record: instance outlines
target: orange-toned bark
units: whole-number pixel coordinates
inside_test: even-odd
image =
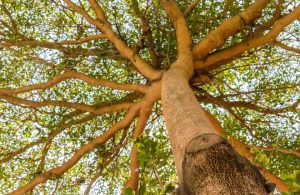
[[[20,188],[11,193],[11,195],[19,195],[24,194],[29,191],[31,190],[37,185],[44,182],[49,179],[53,178],[57,178],[63,174],[78,162],[85,154],[89,152],[95,148],[99,145],[104,143],[112,137],[115,133],[129,125],[131,122],[135,117],[137,112],[141,105],[137,104],[131,108],[126,116],[120,121],[114,125],[108,130],[103,134],[95,138],[95,139],[88,143],[84,145],[78,150],[75,152],[71,158],[60,166],[56,167],[45,172],[37,176],[32,180]]]
[[[160,72],[154,69],[142,58],[123,42],[120,38],[112,29],[110,25],[106,19],[105,15],[102,9],[98,3],[94,0],[89,0],[89,2],[95,12],[97,16],[97,19],[92,18],[84,9],[78,6],[70,0],[64,0],[67,5],[72,9],[80,14],[91,24],[98,28],[101,32],[105,34],[106,36],[117,49],[119,51],[120,55],[130,60],[139,71],[142,74],[149,79],[152,80],[159,78],[160,78],[161,74]]]
[[[260,16],[263,9],[267,4],[270,0],[256,0],[255,2],[242,12],[235,16],[229,19],[222,22],[218,28],[212,31],[199,43],[193,48],[193,54],[195,58],[200,60],[204,58],[208,53],[224,44],[227,38],[235,34],[244,28],[245,25],[249,25],[251,23]]]
[[[264,45],[273,43],[276,39],[278,35],[282,32],[285,27],[290,24],[296,20],[300,18],[300,5],[299,5],[290,13],[280,19],[276,22],[268,33],[262,36],[255,37],[251,39],[245,41],[234,45],[231,47],[218,51],[207,56],[205,59],[196,61],[194,65],[196,69],[199,69],[204,68],[208,70],[212,70],[218,68],[221,64],[222,66],[222,62],[226,62],[231,59],[251,49],[259,47]]]
[[[153,84],[141,103],[141,108],[139,112],[138,121],[133,133],[133,137],[138,139],[141,135],[146,126],[148,120],[151,114],[153,105],[160,97],[161,86],[161,82],[159,82]],[[130,170],[131,172],[130,177],[125,185],[125,190],[126,188],[130,188],[137,194],[138,194],[139,174],[139,170],[138,151],[138,147],[136,143],[133,143],[133,145],[131,153],[131,159]]]
[[[35,84],[33,85],[29,85],[19,88],[16,89],[0,88],[0,94],[15,94],[22,93],[34,90],[50,88],[58,84],[59,83],[68,79],[78,79],[84,81],[88,84],[98,86],[108,87],[114,89],[120,90],[137,91],[144,93],[148,87],[138,84],[120,84],[107,80],[94,78],[85,74],[73,71],[67,71],[55,77],[44,83]]]
[[[20,98],[8,95],[1,95],[0,93],[0,99],[6,100],[8,102],[12,104],[19,105],[25,105],[31,108],[36,108],[48,106],[57,106],[76,109],[77,110],[89,112],[95,114],[102,114],[106,113],[119,111],[124,110],[126,110],[134,104],[135,103],[126,102],[118,104],[113,105],[109,105],[101,107],[93,106],[81,103],[74,103],[62,101],[47,100],[41,101],[34,101]]]
[[[166,12],[169,16],[173,24],[176,33],[176,37],[178,44],[178,58],[175,63],[172,64],[171,69],[176,67],[177,72],[180,71],[188,80],[193,74],[193,55],[191,50],[192,42],[186,22],[184,15],[173,0],[162,0],[162,4]]]

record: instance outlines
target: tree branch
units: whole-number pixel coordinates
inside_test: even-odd
[[[137,125],[134,130],[133,135],[134,138],[139,138],[143,131],[151,114],[152,108],[155,102],[159,97],[161,95],[153,95],[153,93],[150,93],[150,89],[148,93],[145,97],[141,105],[141,108],[139,112],[139,116],[138,120]],[[131,188],[138,195],[139,169],[138,152],[138,148],[136,143],[134,143],[132,148],[131,155],[131,160],[130,169],[131,173],[130,177],[126,183],[125,188]],[[153,91],[156,91],[158,86],[153,86]]]
[[[12,152],[6,153],[4,158],[0,159],[0,164],[8,162],[13,158],[18,155],[23,153],[28,150],[28,149],[40,144],[51,141],[51,140],[59,134],[64,130],[74,125],[77,125],[88,121],[96,117],[96,115],[90,114],[84,117],[85,118],[78,119],[72,122],[66,124],[63,120],[60,124],[58,129],[49,133],[48,137],[42,137],[35,141],[17,150]]]
[[[34,40],[31,38],[27,38],[29,37],[24,38],[22,38],[26,40],[13,42],[12,41],[5,39],[0,39],[0,41],[6,42],[17,46],[29,46],[27,45],[34,46],[38,46],[50,48],[58,48],[63,45],[77,45],[88,42],[93,40],[104,39],[106,38],[106,35],[102,34],[98,34],[94,35],[89,35],[83,38],[81,38],[77,40],[72,40],[54,41],[53,42],[47,41],[42,41]],[[25,36],[24,34],[23,36]]]
[[[73,71],[67,71],[62,74],[58,75],[48,81],[43,83],[25,86],[17,89],[0,88],[0,94],[17,94],[40,89],[46,89],[54,86],[61,82],[66,80],[69,79],[78,79],[84,81],[89,84],[91,85],[107,87],[114,89],[121,90],[133,91],[137,91],[143,93],[145,93],[148,87],[144,85],[136,84],[120,84],[106,80],[102,79],[97,79],[87,75]]]
[[[113,149],[113,151],[111,151],[109,156],[105,157],[103,161],[100,166],[99,170],[97,172],[93,177],[86,188],[84,192],[84,195],[88,195],[93,185],[100,176],[102,173],[105,167],[109,165],[115,158],[119,153],[120,149],[125,145],[126,141],[123,143],[127,133],[124,133],[120,141]],[[128,129],[124,130],[126,132],[127,132]]]
[[[221,106],[228,110],[246,129],[251,133],[251,135],[264,143],[266,143],[266,142],[257,137],[253,134],[253,130],[248,127],[245,122],[245,120],[244,120],[234,113],[232,109],[233,106],[231,106],[225,103],[221,103],[220,107]],[[275,150],[285,154],[292,154],[298,157],[300,157],[300,152],[293,150],[289,150],[271,146],[267,147],[249,146],[246,146],[250,148],[254,147],[258,148],[262,150],[269,151],[275,151]],[[300,99],[293,104],[291,106],[280,109],[271,109],[273,110],[268,109],[269,112],[264,112],[253,109],[253,110],[267,114],[273,114],[280,113],[288,111],[290,107],[296,109],[299,103],[300,103]],[[267,142],[268,145],[272,144],[269,142]],[[249,106],[252,107],[253,105]],[[214,103],[216,103],[215,101]]]
[[[276,41],[275,41],[270,44],[276,46],[277,46],[285,50],[297,53],[298,54],[300,54],[300,49],[288,46],[280,42]]]
[[[134,11],[138,18],[140,18],[142,25],[142,31],[143,35],[141,36],[145,36],[147,43],[147,49],[148,49],[152,64],[153,67],[155,68],[159,68],[160,64],[158,56],[155,50],[154,42],[152,34],[151,27],[147,19],[143,13],[139,9],[137,0],[132,0],[133,8]]]
[[[32,180],[23,186],[11,193],[11,195],[25,194],[27,192],[31,190],[37,185],[46,181],[49,179],[54,178],[58,178],[72,167],[86,154],[98,146],[105,143],[107,141],[120,130],[123,129],[129,125],[135,117],[137,112],[140,108],[140,104],[135,104],[135,105],[131,107],[126,116],[120,121],[115,124],[108,130],[107,131],[90,142],[86,144],[76,151],[73,156],[69,160],[65,162],[60,166],[51,169],[37,176]]]
[[[195,59],[200,60],[207,56],[208,53],[224,44],[227,38],[235,34],[240,31],[244,28],[244,26],[251,24],[254,20],[260,17],[262,11],[265,7],[268,4],[269,0],[257,0],[242,12],[235,16],[223,22],[214,30],[209,33],[201,42],[194,46],[193,50],[193,54]]]
[[[186,18],[191,14],[194,9],[199,3],[201,0],[195,0],[185,9],[184,13],[184,17]]]
[[[190,48],[192,43],[187,26],[186,21],[183,14],[173,0],[162,0],[162,4],[166,12],[169,16],[173,24],[174,28],[176,32],[176,36],[178,44],[178,59],[183,58],[188,58],[185,56],[191,57],[191,53]]]
[[[241,95],[246,95],[256,93],[265,93],[273,91],[278,91],[288,89],[295,89],[300,86],[300,83],[291,84],[287,83],[276,87],[272,87],[264,89],[258,89],[250,91],[244,91],[240,92],[242,91],[236,93],[224,95],[221,95],[220,98],[221,98],[225,99],[223,98],[233,97]]]
[[[275,147],[270,146],[266,147],[249,146],[248,146],[248,147],[252,147],[250,148],[254,147],[257,148],[261,150],[268,151],[278,151],[285,154],[290,154],[294,155],[299,158],[300,158],[300,152],[299,152],[295,150],[286,149]]]
[[[294,21],[300,18],[300,5],[294,10],[293,10],[293,11],[280,19],[274,24],[272,28],[267,34],[244,41],[233,46],[216,52],[210,55],[205,59],[196,61],[194,65],[196,69],[199,69],[204,68],[207,70],[212,70],[218,68],[224,61],[226,62],[247,51],[253,48],[256,48],[269,43],[272,43],[283,30],[286,26],[290,24]]]
[[[254,37],[258,36],[260,35],[274,25],[279,18],[280,20],[282,9],[281,11],[281,7],[284,2],[284,0],[278,0],[278,2],[275,7],[275,12],[273,14],[272,18],[271,18],[264,23],[263,25],[256,27],[255,26],[255,30],[251,36]]]
[[[161,73],[158,71],[154,69],[143,59],[136,53],[128,47],[112,29],[110,25],[107,21],[103,11],[99,5],[95,0],[88,0],[91,5],[97,16],[97,20],[93,19],[84,9],[78,6],[70,0],[64,0],[65,3],[72,9],[83,16],[89,23],[97,27],[100,31],[104,33],[107,37],[117,49],[119,51],[120,55],[130,60],[140,73],[144,75],[147,79],[153,80],[159,78],[160,78]]]
[[[35,56],[31,56],[23,53],[13,48],[12,49],[12,45],[4,43],[1,43],[0,41],[0,48],[2,47],[8,50],[13,52],[14,53],[18,56],[23,58],[27,60],[36,61],[34,62],[40,63],[53,68],[61,70],[68,71],[68,69],[63,67],[58,66],[41,58]]]
[[[36,172],[38,173],[42,173],[44,170],[46,157],[51,146],[52,140],[48,140],[50,141],[47,141],[42,151],[42,156]]]
[[[50,132],[47,138],[43,137],[15,151],[6,153],[4,158],[0,159],[0,164],[10,161],[12,158],[22,153],[23,153],[34,146],[47,142],[53,139],[54,138],[64,130],[74,125],[76,125],[81,124],[93,119],[94,118],[98,116],[94,114],[89,114],[85,116],[82,118],[76,119],[72,122],[72,118],[77,117],[81,114],[83,113],[83,111],[77,110],[74,111],[64,116],[63,115],[63,119],[56,130]],[[131,102],[140,97],[140,95],[135,92],[131,93],[119,100],[117,100],[108,104],[104,104],[98,105],[96,106],[109,106],[112,104],[122,103],[127,102]]]
[[[226,101],[220,98],[209,95],[210,96],[201,96],[203,97],[197,96],[197,98],[198,100],[204,102],[208,102],[216,104],[222,107],[229,108],[236,107],[240,107],[245,108],[258,112],[266,114],[275,114],[289,112],[293,110],[293,109],[297,109],[297,107],[300,103],[300,99],[295,102],[289,106],[288,106],[281,108],[276,108],[278,109],[272,108],[264,107],[254,104],[250,102],[238,101]]]
[[[6,39],[0,39],[0,44],[7,46],[5,47],[8,49],[7,47],[16,46],[22,47],[26,46],[35,47],[39,46],[39,47],[58,50],[59,51],[63,53],[65,57],[74,58],[78,57],[79,56],[89,56],[91,55],[98,56],[111,53],[113,54],[118,52],[117,51],[105,49],[91,48],[93,49],[84,48],[80,46],[74,47],[66,47],[63,45],[78,45],[88,40],[69,40],[57,42],[40,41],[29,39],[30,40],[18,41],[13,41]],[[98,35],[90,35],[93,36],[100,36],[104,35],[102,34]],[[93,39],[90,37],[85,37],[88,39]]]
[[[118,104],[110,105],[102,107],[92,106],[86,104],[80,103],[73,103],[60,101],[48,100],[40,101],[40,102],[29,100],[24,99],[8,95],[1,95],[0,93],[0,99],[3,99],[12,104],[17,105],[25,105],[31,108],[36,108],[48,106],[54,106],[65,107],[79,110],[95,114],[100,114],[125,110],[132,106],[135,103],[129,103],[127,102]]]

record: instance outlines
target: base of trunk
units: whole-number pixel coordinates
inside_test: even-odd
[[[236,153],[230,144],[226,140],[215,134],[204,134],[190,141],[186,148],[182,166],[183,176],[183,183],[181,184],[179,189],[180,195],[222,195],[234,195],[232,194],[241,195],[261,195],[268,194],[265,185],[265,180],[256,167],[252,165],[248,160]]]

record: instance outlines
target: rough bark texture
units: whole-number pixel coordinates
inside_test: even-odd
[[[180,68],[172,68],[163,76],[162,87],[162,101],[164,117],[167,124],[170,141],[179,178],[179,194],[187,195],[200,194],[217,195],[222,194],[235,194],[239,195],[248,194],[262,195],[267,194],[265,187],[265,180],[260,173],[257,168],[250,164],[250,162],[235,152],[231,145],[226,142],[217,132],[203,110],[199,105],[192,91],[189,86],[186,74],[182,73]]]
[[[220,137],[214,134],[205,134],[191,140],[186,148],[185,155],[182,167],[183,167],[183,184],[181,187],[181,194],[202,195],[206,194],[213,195],[227,194],[230,195],[236,194],[237,195],[249,194],[256,195],[262,195],[267,194],[265,187],[265,180],[256,167],[252,165],[248,160],[236,153],[230,144]]]

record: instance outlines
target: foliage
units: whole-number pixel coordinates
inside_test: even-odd
[[[156,70],[166,71],[177,58],[177,44],[175,31],[160,2],[156,0],[119,0],[99,2],[113,30],[118,36],[134,53],[129,57],[122,54],[108,37],[99,37],[83,42],[84,38],[103,34],[99,28],[92,24],[63,1],[57,0],[45,1],[13,0],[1,0],[0,5],[0,112],[0,194],[5,194],[24,185],[41,173],[61,165],[68,160],[83,146],[103,134],[126,116],[129,108],[117,109],[98,113],[89,111],[127,103],[137,104],[142,101],[144,96],[141,91],[128,89],[122,90],[108,86],[107,81],[120,84],[134,84],[150,86],[153,82],[142,75],[131,59],[138,54]],[[300,112],[299,108],[300,96],[299,48],[300,44],[300,23],[299,18],[286,27],[275,40],[244,51],[226,61],[220,61],[205,70],[211,80],[205,83],[191,82],[191,86],[194,90],[199,102],[217,118],[225,129],[226,138],[233,137],[247,144],[255,156],[254,163],[262,168],[268,169],[290,187],[290,194],[300,193]],[[161,103],[156,101],[142,135],[135,136],[134,130],[138,123],[136,119],[118,131],[108,140],[87,153],[71,168],[58,178],[52,177],[32,190],[33,194],[41,193],[50,194],[83,194],[90,184],[90,194],[119,194],[130,177],[131,145],[136,144],[138,148],[140,194],[164,194],[172,192],[175,188],[177,179],[165,125],[162,116]],[[199,43],[225,20],[231,18],[249,6],[253,1],[225,0],[201,0],[186,18],[191,37],[195,44]],[[271,0],[264,10],[261,17],[228,38],[222,46],[210,52],[211,57],[218,52],[229,49],[239,43],[266,35],[275,23],[269,26],[264,25],[273,18],[277,20],[291,13],[299,4],[297,0],[286,2]],[[73,76],[51,86],[13,93],[12,89],[19,89],[41,83],[47,83],[51,79],[71,71],[89,76],[83,79]],[[73,1],[96,19],[96,14],[87,1],[81,0]],[[192,0],[176,1],[183,13],[193,2]],[[92,83],[91,79],[103,80],[104,85]],[[133,194],[132,189],[126,188],[124,194]],[[42,105],[35,102],[44,102]]]

